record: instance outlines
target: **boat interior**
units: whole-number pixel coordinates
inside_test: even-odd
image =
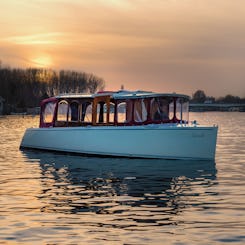
[[[62,95],[46,99],[41,104],[40,127],[62,127],[93,126],[126,126],[168,123],[188,123],[189,118],[189,96],[174,94],[161,94],[149,92],[136,92],[120,91],[118,92],[101,92],[92,95],[90,94]]]

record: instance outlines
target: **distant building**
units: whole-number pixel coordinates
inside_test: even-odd
[[[204,104],[212,104],[213,102],[213,100],[209,99],[208,99],[204,101]]]
[[[2,115],[3,114],[4,102],[5,101],[0,95],[0,115]]]

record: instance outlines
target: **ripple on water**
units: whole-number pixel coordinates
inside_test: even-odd
[[[244,175],[244,122],[242,113],[192,113],[191,117],[199,118],[198,122],[205,122],[208,115],[209,121],[219,125],[219,135],[217,146],[216,162],[199,162],[154,160],[95,158],[27,151],[19,152],[19,144],[25,128],[38,125],[38,117],[8,117],[0,118],[0,142],[2,149],[0,156],[0,224],[0,242],[6,243],[41,244],[140,244],[220,244],[227,243],[244,244],[245,240],[244,233],[245,222],[243,213],[244,209],[245,184]]]

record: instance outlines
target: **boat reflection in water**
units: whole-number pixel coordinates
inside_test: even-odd
[[[78,213],[85,212],[101,214],[120,215],[126,215],[122,217],[132,219],[137,222],[144,216],[143,222],[167,222],[170,218],[165,215],[177,214],[187,207],[192,206],[202,208],[203,203],[208,202],[207,196],[217,194],[212,192],[208,189],[216,183],[216,170],[214,161],[192,161],[170,160],[156,159],[158,160],[142,159],[112,158],[91,158],[76,156],[30,151],[22,151],[27,159],[27,162],[40,164],[41,176],[41,192],[38,198],[43,203],[43,207],[41,211],[46,212]]]

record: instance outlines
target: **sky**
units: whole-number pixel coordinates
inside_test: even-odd
[[[207,96],[221,97],[230,94],[245,98],[245,0],[114,0],[0,0],[0,59],[3,65],[14,67],[45,67],[55,69],[70,69],[92,73],[105,80],[106,90],[119,90],[122,84],[126,90],[143,90],[161,92],[173,92],[191,95],[198,89],[204,90]]]

